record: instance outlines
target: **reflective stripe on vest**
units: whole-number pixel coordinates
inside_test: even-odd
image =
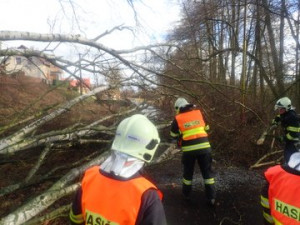
[[[285,225],[283,224],[277,220],[275,219],[277,218],[273,218],[274,224],[277,225]]]
[[[275,224],[300,224],[300,192],[299,194],[300,186],[300,176],[299,176],[286,172],[280,165],[269,168],[265,173],[265,176],[269,183],[269,188],[268,192],[271,214],[274,218]]]
[[[183,136],[183,140],[187,140],[194,139],[198,137],[207,137],[207,134],[204,128],[205,127],[197,127],[199,128],[195,128],[190,130],[184,130],[186,131],[182,132]]]
[[[162,193],[157,189],[155,185],[143,177],[140,177],[125,181],[116,180],[102,175],[99,171],[99,166],[94,166],[86,171],[82,181],[82,201],[81,199],[82,210],[86,224],[108,224],[112,225],[123,224],[134,225],[135,223],[140,209],[142,196],[145,191],[151,188],[156,189],[159,196],[162,200]]]
[[[200,110],[193,110],[187,112],[181,113],[177,115],[176,116],[176,120],[178,124],[179,129],[182,135],[182,139],[186,141],[187,140],[192,140],[197,138],[206,137],[208,136],[204,128],[206,126],[201,113]]]

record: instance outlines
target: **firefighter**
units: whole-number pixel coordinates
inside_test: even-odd
[[[291,101],[288,97],[283,97],[278,100],[275,105],[274,109],[279,111],[278,112],[279,114],[273,119],[272,124],[275,128],[279,125],[281,125],[284,131],[284,135],[281,139],[285,142],[284,155],[284,162],[287,163],[292,153],[297,152],[297,146],[299,142],[300,138],[300,124],[299,117],[292,106]]]
[[[100,224],[139,225],[143,224],[156,225],[166,225],[166,219],[162,201],[162,194],[154,184],[141,175],[141,170],[145,164],[152,160],[160,141],[157,129],[144,115],[137,114],[125,119],[118,125],[115,137],[111,149],[111,155],[99,166],[94,166],[86,170],[83,177],[80,188],[77,192],[71,208],[69,217],[72,224]]]
[[[182,185],[182,192],[185,199],[189,200],[192,189],[192,185],[195,163],[197,162],[200,167],[205,186],[205,192],[208,204],[212,206],[215,205],[215,200],[216,196],[215,189],[215,180],[213,176],[211,168],[212,158],[211,153],[212,149],[208,139],[208,135],[206,131],[208,130],[208,125],[206,125],[200,110],[196,109],[194,105],[189,103],[185,98],[178,98],[175,103],[176,116],[171,125],[171,129],[170,134],[172,138],[177,139],[178,144],[181,148],[182,152],[183,176]]]
[[[261,204],[263,207],[263,213],[264,223],[270,225],[270,224],[295,225],[300,225],[300,152],[296,152],[291,155],[287,164],[273,166],[266,170],[265,174],[266,183],[262,190],[261,197]]]

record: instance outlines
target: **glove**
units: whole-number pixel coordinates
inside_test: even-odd
[[[275,138],[278,142],[283,143],[285,140],[284,136],[279,136],[275,137]]]
[[[258,145],[262,145],[264,142],[264,138],[259,138],[256,143]]]
[[[180,140],[179,138],[177,141],[177,147],[180,148],[181,148],[182,142],[181,138]]]
[[[280,115],[277,115],[272,121],[271,125],[276,125],[277,126],[280,122],[281,120]]]
[[[210,126],[208,125],[207,124],[204,128],[205,131],[209,131],[210,130]]]
[[[258,145],[262,145],[263,144],[267,134],[267,132],[264,132],[261,136],[257,141],[256,144]]]

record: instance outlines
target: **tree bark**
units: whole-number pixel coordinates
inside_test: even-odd
[[[267,1],[268,0],[262,0],[263,8],[264,6],[265,17],[265,21],[268,32],[270,44],[272,59],[272,64],[274,68],[274,72],[276,81],[277,81],[277,85],[278,95],[274,97],[278,98],[282,93],[283,95],[285,88],[284,90],[283,76],[283,72],[281,67],[280,66],[278,51],[276,47],[275,37],[271,22],[271,18],[269,8]]]

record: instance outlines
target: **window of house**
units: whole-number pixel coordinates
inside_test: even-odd
[[[16,64],[19,65],[20,65],[22,61],[21,57],[16,57]]]

